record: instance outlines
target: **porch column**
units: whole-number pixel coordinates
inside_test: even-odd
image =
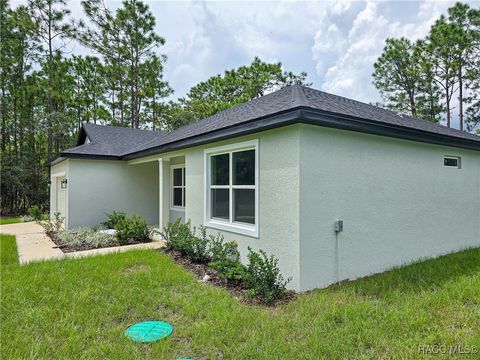
[[[159,229],[161,230],[168,223],[169,217],[169,208],[170,198],[169,189],[170,185],[169,168],[169,159],[160,158],[159,160]]]

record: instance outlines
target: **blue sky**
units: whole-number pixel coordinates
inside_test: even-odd
[[[433,22],[452,5],[455,1],[301,1],[227,1],[219,2],[159,1],[146,1],[157,20],[157,32],[166,39],[166,44],[158,51],[167,55],[168,59],[165,70],[165,77],[175,90],[175,98],[183,95],[194,85],[226,70],[250,63],[254,56],[259,56],[266,61],[281,61],[285,69],[296,72],[306,71],[312,87],[365,102],[380,102],[380,97],[371,83],[371,75],[374,62],[381,52],[386,38],[405,36],[413,40],[425,36]],[[79,17],[81,13],[80,1],[70,0],[68,5],[73,15]],[[120,1],[105,0],[107,7],[114,9],[121,5]],[[86,53],[78,44],[73,51],[79,53]],[[11,0],[14,5],[25,1]]]

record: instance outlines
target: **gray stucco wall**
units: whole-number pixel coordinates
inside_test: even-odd
[[[344,219],[344,230],[339,236],[340,279],[353,279],[426,257],[430,257],[474,246],[480,246],[480,152],[472,151],[307,125],[301,125],[300,134],[300,289],[306,290],[327,285],[337,280],[337,256],[334,223],[336,219]],[[462,168],[457,169],[443,167],[443,155],[461,156]]]
[[[258,154],[259,158],[259,237],[257,238],[215,229],[209,229],[209,233],[221,232],[227,241],[236,240],[244,261],[248,245],[255,250],[262,249],[269,253],[275,254],[279,261],[279,266],[285,276],[294,278],[288,287],[299,290],[299,192],[299,136],[298,125],[275,130],[269,131],[228,141],[215,143],[191,149],[185,152],[187,179],[187,189],[186,218],[191,220],[192,225],[199,225],[204,223],[204,199],[205,195],[204,172],[205,162],[203,149],[255,139],[259,140]]]
[[[121,161],[91,160],[69,159],[68,187],[69,191],[68,210],[69,228],[81,226],[95,226],[106,219],[105,213],[114,210],[120,210],[125,211],[129,214],[137,214],[143,217],[150,224],[158,224],[159,215],[158,200],[158,177],[159,171],[157,161],[135,165],[129,165],[125,162]]]

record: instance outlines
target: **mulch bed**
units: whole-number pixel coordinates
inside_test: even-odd
[[[111,247],[115,247],[129,245],[140,244],[145,242],[135,241],[130,241],[126,244],[121,245],[117,242],[115,238],[112,237],[112,241],[104,246],[95,247],[90,244],[86,243],[79,245],[74,246],[74,245],[63,243],[56,235],[56,233],[51,232],[46,235],[56,244],[55,248],[59,248],[63,253],[68,253],[89,250],[98,249]]]
[[[272,304],[265,304],[263,300],[258,296],[252,297],[248,297],[244,294],[248,290],[242,280],[227,280],[219,275],[216,270],[209,268],[207,264],[203,263],[193,263],[189,257],[184,255],[177,251],[163,248],[158,250],[168,255],[177,263],[194,274],[200,281],[227,289],[234,297],[246,304],[251,305],[261,305],[271,307],[273,308],[277,306],[286,304],[296,298],[296,292],[287,290],[282,297],[278,299]],[[208,280],[204,281],[206,275],[210,276]]]

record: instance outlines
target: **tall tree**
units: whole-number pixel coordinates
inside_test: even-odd
[[[408,39],[403,37],[399,39],[391,38],[386,39],[386,44],[381,55],[374,64],[373,83],[387,103],[388,107],[394,110],[402,112],[407,112],[416,118],[417,114],[417,102],[420,91],[422,71],[420,59],[421,51]]]
[[[165,43],[165,39],[155,33],[155,19],[150,11],[148,6],[141,1],[137,0],[123,0],[123,7],[117,10],[116,17],[117,23],[122,32],[121,41],[121,50],[128,72],[127,80],[130,91],[130,109],[131,127],[138,128],[140,124],[140,114],[145,93],[145,89],[142,86],[142,79],[146,77],[149,72],[149,67],[155,55],[154,50]],[[161,55],[158,59],[162,62],[166,60],[165,56]]]
[[[373,82],[385,100],[389,108],[399,111],[408,111],[414,116],[437,122],[443,113],[446,113],[447,126],[451,126],[452,111],[457,105],[454,95],[458,94],[458,104],[459,125],[462,130],[464,122],[468,123],[468,129],[472,130],[472,124],[477,124],[479,91],[480,67],[480,10],[471,8],[468,4],[457,3],[448,10],[449,17],[442,16],[435,22],[426,38],[413,43],[404,38],[396,39],[387,39],[385,49],[374,65]],[[464,104],[468,106],[466,112]]]
[[[178,108],[174,110],[177,115],[181,113],[188,119],[196,120],[213,115],[217,112],[228,108],[249,100],[256,98],[289,85],[300,84],[306,84],[306,78],[307,74],[304,72],[297,74],[282,70],[282,63],[265,63],[256,56],[249,66],[242,66],[236,69],[228,70],[222,75],[216,75],[190,89],[186,97],[179,100]]]
[[[454,6],[448,9],[449,16],[448,19],[452,28],[452,32],[451,36],[455,38],[456,60],[458,83],[459,124],[461,130],[463,130],[464,118],[464,112],[463,107],[466,100],[464,93],[465,87],[472,81],[474,81],[480,77],[480,72],[478,59],[479,55],[479,48],[480,32],[478,28],[480,23],[480,10],[470,8],[469,4],[457,3]]]
[[[447,123],[447,127],[451,127],[452,98],[457,89],[458,81],[458,75],[459,67],[457,55],[458,51],[457,36],[455,35],[458,28],[455,24],[449,23],[443,15],[442,15],[431,28],[428,37],[428,44],[427,49],[429,56],[428,61],[432,64],[433,80],[442,88],[446,114]]]
[[[128,113],[126,104],[127,94],[125,82],[126,80],[127,69],[125,65],[124,53],[122,49],[122,31],[114,14],[107,8],[102,0],[82,0],[82,6],[89,20],[94,26],[83,31],[79,39],[82,43],[102,56],[104,64],[104,69],[106,77],[106,102],[110,110],[112,124],[116,125],[125,126]]]
[[[55,70],[54,66],[55,62],[54,57],[56,52],[60,52],[65,48],[73,36],[74,28],[67,18],[71,11],[66,8],[66,0],[29,0],[28,4],[33,18],[37,25],[37,36],[41,39],[43,47],[43,61],[45,65],[48,84],[46,91],[47,95],[46,114],[48,146],[47,154],[48,158],[52,158],[53,142],[53,126],[52,117],[54,112],[53,87],[53,79]]]
[[[146,65],[147,70],[149,73],[145,76],[142,86],[145,90],[146,99],[143,114],[144,119],[143,122],[151,124],[153,130],[165,130],[167,126],[164,121],[166,113],[169,111],[169,107],[164,101],[165,98],[173,94],[173,91],[168,84],[163,79],[163,60],[155,56]]]
[[[149,105],[155,92],[155,105],[163,98],[169,95],[172,91],[167,82],[163,81],[163,64],[166,60],[165,56],[157,53],[158,48],[165,43],[164,39],[155,32],[155,19],[147,5],[138,0],[124,0],[121,7],[113,14],[106,8],[100,0],[84,0],[82,4],[88,17],[95,25],[97,29],[90,29],[81,38],[84,43],[98,51],[103,57],[106,64],[107,73],[112,76],[109,82],[110,92],[110,107],[112,111],[112,117],[116,122],[116,110],[119,106],[120,125],[127,125],[125,120],[128,114],[130,127],[139,128],[142,121],[147,121],[148,117],[142,115]],[[156,91],[151,92],[151,83],[155,84]],[[154,80],[150,76],[155,76]]]
[[[75,86],[74,95],[74,99],[77,121],[80,126],[82,122],[92,122],[96,123],[101,120],[106,121],[110,118],[107,110],[104,105],[105,101],[106,86],[105,75],[105,71],[104,67],[98,58],[93,56],[73,56],[70,62],[71,64],[70,70],[73,77]]]

